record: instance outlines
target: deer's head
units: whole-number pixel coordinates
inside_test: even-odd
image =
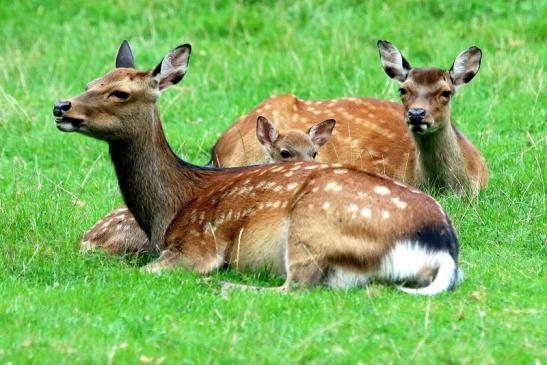
[[[411,131],[418,133],[430,133],[446,126],[450,121],[450,101],[457,87],[470,82],[479,71],[482,53],[478,47],[472,47],[460,53],[455,60],[452,66],[448,71],[437,68],[412,68],[409,63],[397,48],[389,42],[379,40],[378,45],[382,66],[389,77],[400,82],[400,93],[405,112],[405,119]]]
[[[112,141],[135,138],[151,128],[148,124],[154,120],[155,104],[162,90],[177,83],[182,79],[186,72],[191,51],[191,46],[187,44],[178,47],[169,52],[154,70],[146,71],[136,70],[132,53],[127,41],[123,41],[118,50],[115,63],[116,68],[103,76],[87,84],[84,93],[66,100],[55,102],[53,111],[58,129],[65,132],[79,132],[92,137],[108,141]]]
[[[281,134],[274,125],[269,120],[262,116],[258,116],[256,132],[259,141],[263,146],[267,155],[267,161],[271,162],[294,161],[310,161],[314,160],[320,147],[326,143],[331,135],[335,124],[334,119],[329,119],[314,125],[306,133],[296,130],[291,130]]]

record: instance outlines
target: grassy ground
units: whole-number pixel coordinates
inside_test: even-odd
[[[0,219],[0,363],[273,363],[497,363],[516,364],[547,363],[545,174],[546,154],[546,102],[544,80],[547,2],[535,1],[461,1],[450,2],[392,1],[374,3],[325,1],[237,2],[219,1],[214,3],[141,1],[125,2],[5,1],[0,9]],[[138,67],[153,67],[170,48],[187,41],[195,50],[185,81],[162,96],[160,107],[169,141],[179,154],[193,162],[203,163],[217,136],[238,116],[272,94],[291,92],[305,98],[327,98],[356,95],[395,99],[397,87],[381,70],[375,44],[377,39],[387,39],[398,45],[412,64],[449,67],[458,52],[474,44],[485,51],[480,74],[455,97],[452,113],[461,129],[483,151],[491,172],[491,184],[475,204],[446,195],[439,200],[450,212],[462,242],[461,260],[467,279],[457,291],[430,299],[405,295],[390,287],[375,285],[366,290],[337,291],[318,289],[285,295],[242,293],[219,295],[219,282],[229,280],[272,286],[281,282],[265,273],[240,275],[223,271],[205,279],[180,271],[156,277],[140,273],[134,259],[78,254],[78,237],[103,214],[122,203],[105,144],[81,136],[61,134],[54,126],[51,110],[54,100],[80,93],[86,83],[112,68],[116,48],[123,37],[131,41]]]

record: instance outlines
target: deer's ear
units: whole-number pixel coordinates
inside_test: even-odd
[[[188,44],[184,44],[170,51],[156,67],[152,72],[152,76],[158,83],[159,90],[162,90],[170,86],[178,83],[184,76],[187,70],[192,47]]]
[[[391,78],[396,80],[400,82],[404,82],[408,74],[412,67],[410,66],[409,62],[405,59],[401,53],[394,45],[387,41],[379,40],[377,43],[379,50],[382,65],[387,75]]]
[[[127,40],[123,40],[117,52],[115,63],[116,68],[135,68],[134,59],[131,49]]]
[[[267,150],[271,149],[274,143],[277,139],[279,135],[277,128],[267,119],[263,116],[259,116],[257,120],[256,134],[259,141]]]
[[[452,81],[455,86],[459,86],[466,83],[470,82],[478,72],[480,68],[482,53],[481,49],[477,47],[470,47],[470,48],[462,52],[458,55],[449,71]]]
[[[316,124],[309,129],[307,133],[314,144],[320,147],[326,143],[330,137],[332,133],[336,123],[334,119],[329,119],[322,122]]]

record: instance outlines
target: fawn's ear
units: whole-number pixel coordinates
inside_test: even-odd
[[[334,119],[329,119],[322,122],[316,124],[309,129],[307,133],[311,139],[314,144],[320,147],[326,143],[330,137],[332,133],[336,123]]]
[[[462,52],[458,55],[449,71],[452,81],[455,86],[459,86],[464,84],[470,82],[478,72],[480,68],[482,53],[481,49],[477,47],[470,47],[470,48]]]
[[[127,40],[123,40],[117,52],[115,63],[115,68],[135,68],[134,59],[131,49]]]
[[[268,150],[272,148],[273,144],[277,139],[279,135],[277,128],[267,119],[263,116],[259,116],[257,120],[256,134],[259,141],[264,147]]]
[[[387,75],[391,78],[396,80],[400,82],[404,82],[409,72],[412,68],[408,62],[401,53],[394,45],[387,41],[379,40],[377,43],[379,50],[382,65]]]
[[[188,44],[184,44],[170,51],[156,67],[152,72],[152,77],[158,82],[158,86],[160,91],[170,86],[178,83],[184,76],[187,70],[192,47]]]

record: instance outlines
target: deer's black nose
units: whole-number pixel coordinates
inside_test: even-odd
[[[421,123],[423,120],[426,114],[426,110],[422,108],[412,108],[408,110],[408,118],[411,123]]]
[[[56,101],[54,105],[53,112],[54,116],[58,117],[62,117],[64,113],[64,112],[68,111],[71,107],[71,105],[70,101]]]

